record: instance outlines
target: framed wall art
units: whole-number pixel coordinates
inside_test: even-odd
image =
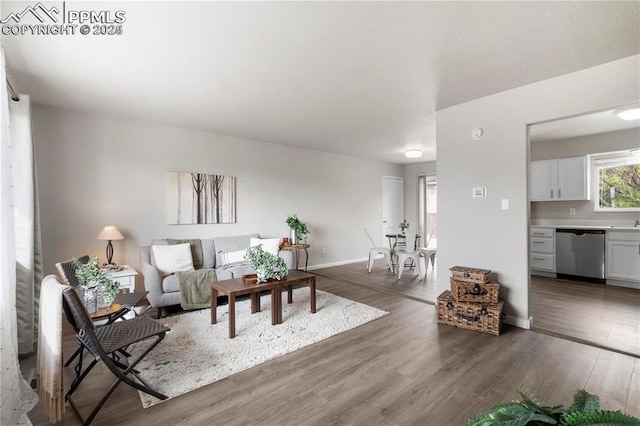
[[[169,224],[213,224],[236,223],[236,177],[232,176],[199,173],[177,172],[166,172],[166,191],[167,219]]]

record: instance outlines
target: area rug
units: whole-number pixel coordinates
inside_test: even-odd
[[[283,302],[283,324],[271,325],[271,307],[270,294],[261,298],[261,312],[250,314],[250,300],[236,302],[236,338],[228,338],[228,305],[219,306],[217,312],[218,324],[210,324],[211,309],[207,309],[181,314],[163,319],[162,323],[171,328],[164,339],[136,368],[144,380],[154,389],[172,398],[207,385],[229,376],[387,315],[388,312],[322,291],[317,291],[316,314],[310,314],[309,293],[308,287],[294,290],[292,304],[287,304],[285,296]],[[139,391],[143,407],[148,408],[163,401]],[[133,357],[137,356],[146,345],[138,345],[129,349]]]

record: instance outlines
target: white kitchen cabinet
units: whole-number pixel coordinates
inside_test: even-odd
[[[538,227],[530,229],[530,266],[532,274],[543,275],[553,274],[556,270],[555,259],[555,228],[536,228]]]
[[[607,231],[606,260],[606,279],[629,281],[640,283],[640,231]]]
[[[589,200],[589,173],[587,157],[585,156],[545,160],[532,161],[530,165],[530,197],[531,201],[554,201]]]

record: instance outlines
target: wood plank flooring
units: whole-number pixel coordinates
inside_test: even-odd
[[[531,276],[531,313],[534,318],[533,330],[552,333],[640,357],[640,290],[583,282]]]
[[[401,279],[397,280],[397,274],[393,274],[387,268],[383,259],[377,259],[374,263],[371,274],[367,272],[366,266],[366,262],[360,262],[314,270],[313,272],[318,274],[353,283],[383,292],[404,296],[415,300],[424,301],[435,304],[437,298],[436,289],[436,275],[437,271],[428,266],[425,279],[421,281],[418,277],[417,270],[413,269],[405,268]]]
[[[619,409],[640,417],[640,406],[637,402],[640,379],[640,359],[531,331],[505,326],[503,335],[495,336],[436,324],[435,306],[376,287],[388,280],[390,286],[402,286],[404,281],[384,277],[385,270],[361,274],[360,278],[346,267],[321,270],[317,282],[319,289],[389,311],[390,315],[147,409],[143,409],[136,391],[125,385],[119,385],[92,424],[251,425],[464,425],[470,416],[488,409],[497,402],[514,398],[516,388],[529,389],[548,404],[568,404],[575,389],[584,388],[599,395],[605,408]],[[80,411],[86,414],[112,382],[113,376],[103,368],[95,368],[75,394]],[[67,356],[76,348],[72,332],[65,322],[64,349]],[[60,425],[78,425],[69,405]],[[29,414],[35,425],[47,425],[38,407]],[[66,369],[67,387],[72,370]],[[336,279],[343,271],[346,279]]]

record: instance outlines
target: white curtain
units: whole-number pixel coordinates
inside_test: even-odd
[[[18,101],[9,100],[10,134],[13,159],[13,178],[15,225],[15,248],[17,281],[16,288],[16,295],[18,342],[18,349],[20,354],[31,353],[34,349],[34,344],[37,339],[37,312],[40,287],[43,277],[38,204],[34,152],[32,137],[30,101],[29,96],[21,94]]]
[[[35,320],[38,289],[33,283],[41,283],[41,266],[34,269],[35,257],[39,257],[39,238],[33,235],[39,234],[39,221],[33,218],[37,217],[34,187],[33,161],[31,161],[31,178],[24,182],[15,182],[24,176],[24,167],[17,155],[30,151],[29,158],[33,160],[33,148],[31,138],[30,117],[26,123],[22,120],[30,115],[28,106],[23,110],[23,117],[16,121],[23,122],[15,127],[28,126],[28,132],[22,136],[11,127],[5,69],[4,49],[0,46],[0,227],[0,326],[1,330],[0,351],[1,384],[0,393],[0,425],[31,425],[27,414],[38,401],[35,393],[26,382],[21,373],[18,358],[18,312],[24,308],[26,315],[21,311],[21,316],[25,330],[21,337],[20,347],[29,352],[33,350],[36,320]],[[30,240],[31,251],[38,254],[27,257],[27,264],[17,263],[25,261],[25,256],[21,253],[24,249],[23,242]],[[23,218],[25,202],[31,196],[31,219]],[[27,195],[19,193],[25,185],[32,188]],[[17,277],[17,271],[25,270],[32,270],[28,273],[22,272],[20,282]],[[24,229],[27,223],[32,223],[31,233]],[[33,247],[36,239],[38,247],[35,251]],[[28,96],[22,100],[28,105]],[[29,288],[17,289],[24,284]],[[40,268],[40,277],[35,271]],[[18,176],[13,175],[17,169]],[[20,244],[16,244],[16,240],[20,240]],[[41,259],[36,262],[41,265]],[[18,138],[13,137],[14,132]]]

